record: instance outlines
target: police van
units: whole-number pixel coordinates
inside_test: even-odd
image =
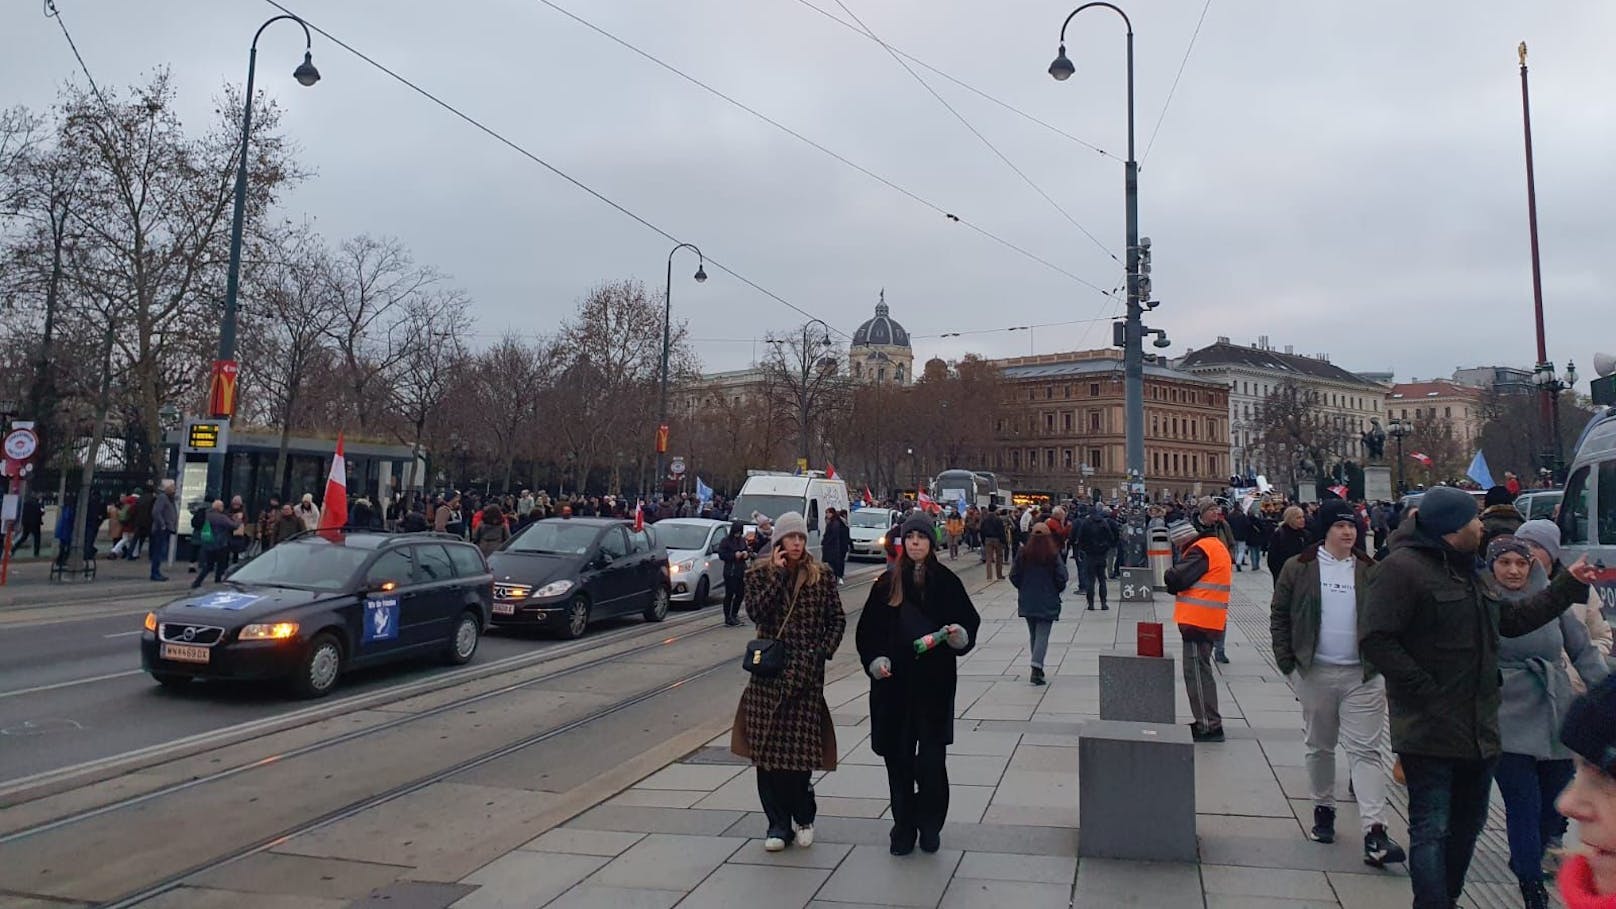
[[[1585,429],[1579,441],[1561,502],[1558,523],[1561,531],[1562,561],[1569,565],[1582,554],[1600,571],[1595,586],[1601,598],[1606,619],[1616,620],[1616,408],[1610,408],[1593,418]]]
[[[794,511],[802,514],[807,525],[809,550],[819,555],[825,508],[833,508],[845,515],[849,508],[849,496],[846,482],[838,478],[827,478],[823,472],[794,473],[748,470],[748,477],[732,505],[732,519],[746,522],[748,534],[755,529],[753,514],[762,515],[776,521],[782,514]]]

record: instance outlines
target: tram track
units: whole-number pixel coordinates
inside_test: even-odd
[[[172,803],[216,783],[250,786],[254,771],[285,767],[290,761],[369,740],[383,741],[381,737],[517,693],[685,643],[706,637],[726,627],[716,621],[683,634],[657,635],[657,629],[632,629],[658,639],[606,653],[528,678],[460,696],[376,723],[171,783],[137,794],[71,812],[0,835],[0,846],[15,848],[54,834],[68,834],[92,821]],[[481,750],[469,757],[452,761],[277,829],[273,833],[243,836],[245,843],[226,845],[222,853],[160,877],[155,881],[101,904],[113,907],[132,906],[181,886],[197,876],[266,851],[299,836],[324,828],[528,749],[595,724],[734,666],[734,656],[726,654],[723,660],[704,663],[610,701],[558,724]],[[876,571],[843,587],[843,598],[867,588],[880,573]],[[849,610],[849,622],[855,621],[859,609]]]

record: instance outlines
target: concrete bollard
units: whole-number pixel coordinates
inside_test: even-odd
[[[1087,857],[1147,861],[1196,862],[1198,852],[1195,821],[1194,745],[1187,726],[1099,721],[1085,724],[1079,734],[1079,856]]]
[[[1101,720],[1169,724],[1176,723],[1176,661],[1170,657],[1148,657],[1120,652],[1101,652],[1098,659],[1099,705]]]

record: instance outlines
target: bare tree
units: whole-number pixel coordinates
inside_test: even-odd
[[[413,300],[407,311],[405,352],[392,391],[395,404],[412,448],[412,463],[406,486],[407,491],[419,491],[425,488],[419,467],[422,457],[422,445],[428,423],[443,407],[457,378],[469,375],[468,358],[463,338],[472,325],[464,300],[458,294]]]
[[[771,355],[762,363],[769,407],[794,415],[798,435],[797,458],[810,459],[816,447],[823,453],[823,434],[814,430],[845,411],[851,384],[838,361],[828,331],[815,329],[810,322],[799,332],[767,335],[767,341],[773,348]]]
[[[1304,465],[1312,468],[1316,474],[1324,469],[1328,447],[1329,431],[1318,403],[1317,392],[1288,379],[1277,385],[1254,412],[1256,446],[1262,451],[1265,463],[1284,465],[1288,471],[1290,493],[1297,494]]]
[[[502,477],[501,488],[510,491],[514,463],[539,421],[538,400],[534,392],[550,386],[554,360],[542,343],[528,343],[515,334],[506,334],[490,348],[477,355],[471,370],[474,407],[478,426],[486,437],[493,471]]]
[[[381,422],[383,409],[393,396],[389,381],[410,352],[411,306],[436,291],[442,278],[432,267],[417,265],[406,247],[396,238],[379,238],[363,235],[345,241],[333,257],[332,284],[338,314],[328,334],[342,361],[346,382],[361,430],[366,432]]]

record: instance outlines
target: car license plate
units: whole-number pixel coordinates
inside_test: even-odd
[[[513,615],[515,611],[515,605],[508,603],[495,603],[492,610],[495,615]]]
[[[166,644],[161,644],[160,655],[162,659],[180,662],[197,663],[208,663],[210,659],[210,651],[207,647]]]

